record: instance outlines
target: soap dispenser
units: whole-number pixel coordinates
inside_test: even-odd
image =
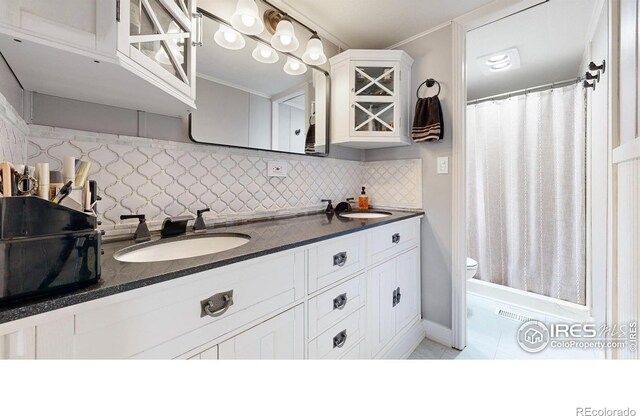
[[[358,199],[358,205],[360,210],[368,210],[369,206],[368,196],[367,196],[365,192],[365,188],[363,185],[361,194]]]

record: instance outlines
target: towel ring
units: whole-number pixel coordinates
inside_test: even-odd
[[[438,88],[438,90],[435,96],[439,96],[441,89],[439,82],[432,78],[429,78],[420,84],[416,91],[416,98],[420,98],[419,92],[421,87],[425,84],[427,88],[430,88],[437,84]]]

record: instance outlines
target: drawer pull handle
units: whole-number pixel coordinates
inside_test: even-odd
[[[399,286],[396,290],[396,304],[399,304],[401,300],[401,297],[400,288]]]
[[[339,253],[334,255],[333,258],[333,265],[341,267],[345,265],[347,260],[347,252],[341,252]]]
[[[347,301],[347,297],[346,293],[343,293],[335,298],[333,301],[333,308],[341,310],[342,309],[346,306]]]
[[[396,233],[392,235],[392,243],[395,244],[399,244],[400,240],[400,234],[398,233]]]
[[[394,307],[398,304],[397,293],[397,289],[393,291],[392,300],[392,307]]]
[[[233,304],[233,290],[225,292],[219,293],[205,300],[201,301],[201,317],[207,316],[214,317],[218,317],[224,314]]]
[[[333,348],[341,348],[345,345],[347,338],[347,333],[346,329],[336,335],[333,339]]]

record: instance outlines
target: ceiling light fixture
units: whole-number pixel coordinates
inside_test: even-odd
[[[272,37],[271,44],[276,50],[283,52],[292,52],[297,50],[299,46],[299,42],[295,35],[294,28],[288,16],[285,13],[279,23],[277,24],[276,31]]]
[[[238,0],[235,12],[231,15],[230,21],[233,27],[240,32],[250,35],[256,35],[262,33],[265,27],[263,22],[260,18],[257,5],[254,0]]]
[[[502,63],[510,60],[510,56],[505,54],[496,54],[498,55],[494,55],[487,60],[487,65],[493,65]]]
[[[308,67],[303,63],[292,57],[288,57],[284,69],[285,73],[292,75],[300,75],[306,73]]]
[[[279,56],[277,52],[273,49],[265,45],[258,43],[256,47],[252,53],[252,57],[256,60],[260,62],[269,64],[277,62],[279,60]]]
[[[224,48],[232,50],[238,50],[243,49],[246,43],[244,37],[239,33],[233,29],[223,25],[220,25],[220,27],[214,36],[214,39],[217,44]]]
[[[492,75],[498,72],[502,72],[519,68],[521,65],[519,53],[517,48],[509,48],[511,49],[504,50],[481,56],[477,58],[477,63],[484,75]]]
[[[306,63],[312,65],[321,65],[328,61],[323,49],[323,45],[318,35],[314,32],[307,44],[305,52],[302,56],[302,60]]]
[[[512,67],[512,63],[508,62],[501,62],[503,63],[496,64],[491,66],[490,69],[493,72],[497,72],[507,70],[511,68]]]

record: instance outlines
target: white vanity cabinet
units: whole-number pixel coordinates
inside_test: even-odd
[[[195,106],[195,46],[199,41],[201,21],[195,14],[196,5],[194,0],[3,0],[0,15],[0,49],[25,88],[30,91],[127,108],[177,116],[184,115]]]
[[[333,144],[364,149],[407,145],[411,144],[410,133],[411,114],[410,107],[410,77],[413,60],[406,52],[397,50],[348,50],[330,59],[332,83],[331,88],[331,140]]]
[[[420,319],[419,216],[311,244],[154,284],[0,325],[0,359],[128,359],[335,359],[400,358],[408,356],[425,335]],[[379,241],[394,238],[392,244]]]
[[[419,253],[416,247],[370,270],[367,301],[370,309],[368,326],[370,330],[368,337],[372,357],[377,357],[390,342],[394,338],[411,326],[420,315]]]

